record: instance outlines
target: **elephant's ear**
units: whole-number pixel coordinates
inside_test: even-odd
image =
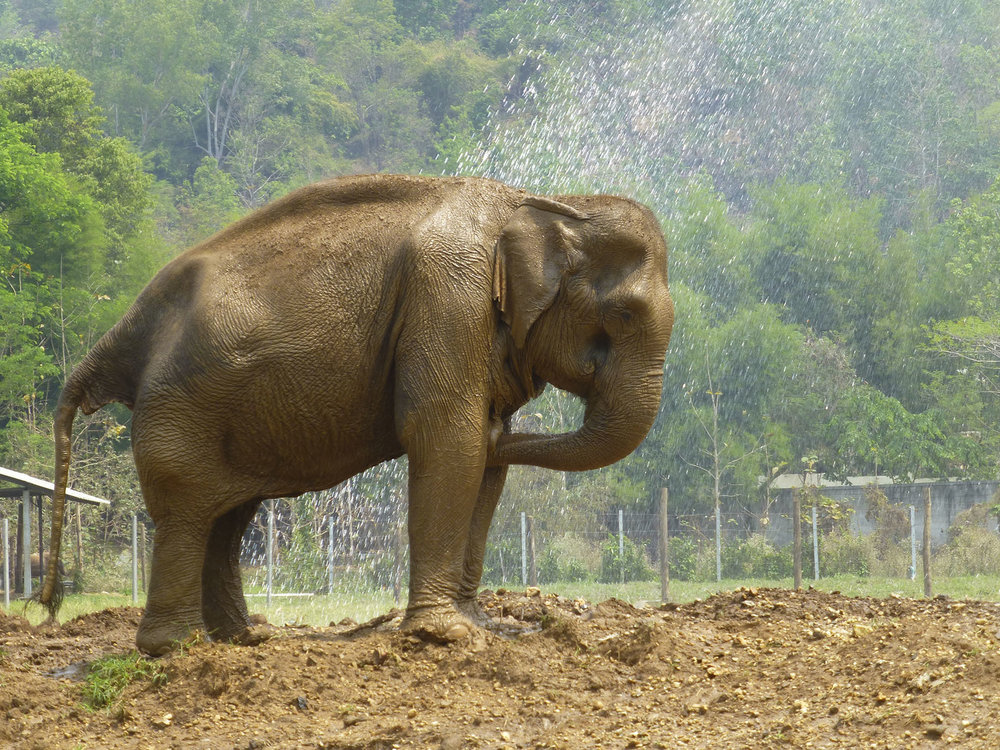
[[[571,262],[571,219],[577,221],[587,220],[588,216],[572,207],[551,199],[534,196],[525,198],[504,226],[498,239],[495,259],[493,293],[503,319],[510,327],[516,345],[520,348],[524,346],[528,331],[541,314],[551,305],[559,289],[562,277]]]

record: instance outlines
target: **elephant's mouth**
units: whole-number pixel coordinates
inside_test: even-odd
[[[538,397],[543,391],[547,384],[545,380],[532,370],[531,376],[532,386],[532,392],[529,397],[532,399]]]

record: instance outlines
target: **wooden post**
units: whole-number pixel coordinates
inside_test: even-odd
[[[794,590],[800,590],[802,586],[802,550],[801,527],[801,493],[797,489],[793,494],[793,556]]]
[[[660,563],[661,585],[661,602],[666,604],[669,600],[669,537],[668,514],[668,488],[661,488],[659,508],[660,538]]]
[[[529,570],[529,584],[534,587],[538,587],[538,577],[534,531],[534,521],[533,516],[527,516],[527,537]]]
[[[522,511],[520,515],[521,521],[521,582],[523,586],[527,586],[527,529],[526,512]]]
[[[928,598],[932,597],[931,562],[931,492],[930,487],[925,487],[924,508],[923,549],[924,596]]]
[[[620,572],[620,580],[621,584],[625,584],[625,565],[624,542],[624,532],[623,509],[619,508],[618,513],[619,550]]]

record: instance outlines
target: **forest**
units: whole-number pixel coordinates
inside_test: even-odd
[[[980,0],[943,4],[918,0],[648,0],[231,0],[0,0],[0,466],[52,477],[52,414],[63,380],[163,263],[237,218],[301,185],[331,176],[372,172],[482,175],[547,193],[601,191],[625,193],[652,205],[671,247],[670,275],[678,316],[666,364],[661,414],[636,454],[606,470],[569,476],[529,468],[512,472],[503,504],[511,511],[530,511],[542,525],[560,515],[653,510],[660,487],[667,487],[676,512],[709,513],[717,502],[728,510],[766,516],[770,480],[810,469],[835,477],[998,478],[1000,433],[1000,6]],[[83,531],[88,540],[122,538],[141,500],[129,452],[129,411],[117,406],[77,420],[73,486],[113,500]],[[576,400],[551,389],[518,416],[529,428],[556,429],[581,417]],[[380,503],[406,483],[397,467],[381,467],[351,485]],[[343,491],[289,507],[313,524],[343,504]]]

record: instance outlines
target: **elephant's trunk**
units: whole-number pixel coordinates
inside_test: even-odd
[[[643,441],[654,421],[659,408],[663,366],[662,358],[647,372],[616,384],[604,383],[588,400],[583,424],[576,432],[551,435],[519,433],[501,435],[489,463],[498,465],[509,464],[526,464],[562,471],[580,471],[596,469],[613,463],[630,454]]]

